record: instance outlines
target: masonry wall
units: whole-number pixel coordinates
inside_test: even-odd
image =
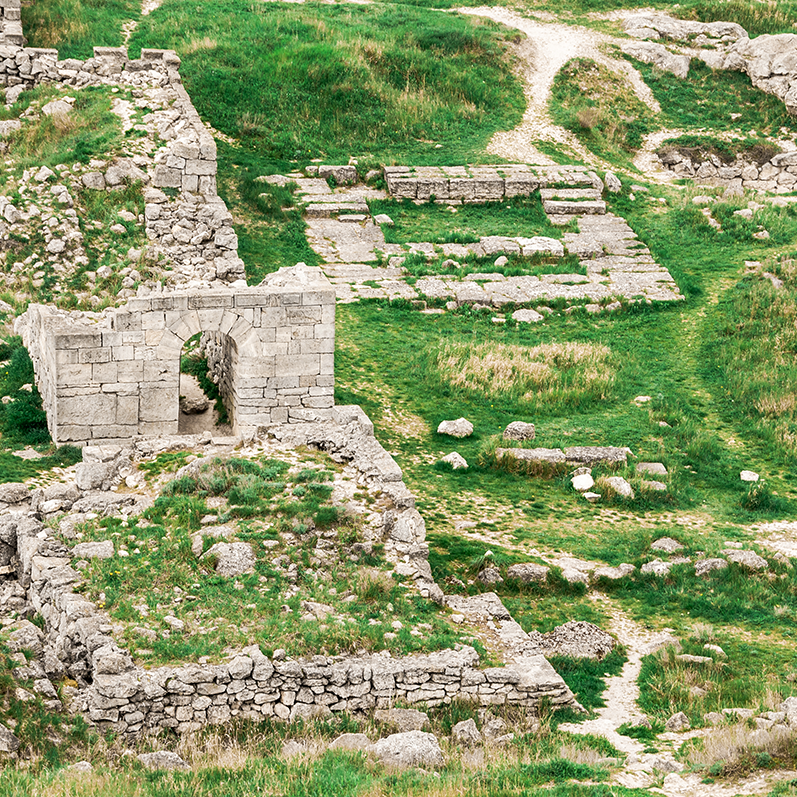
[[[499,166],[458,166],[426,167],[392,166],[383,167],[389,193],[397,197],[428,201],[433,197],[438,200],[449,202],[480,203],[490,201],[501,201],[504,197],[527,196],[539,189],[560,184],[579,185],[603,190],[604,186],[599,176],[585,167],[569,166],[544,167],[521,164],[503,164]]]
[[[235,433],[251,433],[260,426],[318,419],[330,412],[334,402],[335,291],[320,270],[302,265],[278,271],[258,287],[161,293],[135,297],[125,305],[102,314],[90,313],[70,314],[44,305],[31,305],[15,326],[29,350],[54,443],[125,442],[136,437],[178,433],[180,358],[186,340],[203,331],[230,339],[226,346],[229,384],[225,398]]]
[[[728,164],[724,163],[715,156],[696,164],[687,156],[673,148],[659,155],[662,165],[674,172],[678,177],[696,179],[711,185],[721,185],[742,190],[757,190],[784,193],[792,192],[797,186],[797,151],[779,153],[764,164],[751,163],[738,156],[735,162]]]

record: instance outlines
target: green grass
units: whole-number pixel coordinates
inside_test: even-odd
[[[719,644],[727,655],[727,660],[714,655],[714,664],[689,664],[678,661],[672,648],[644,657],[639,681],[641,690],[639,704],[645,713],[662,722],[674,713],[684,710],[694,727],[704,725],[703,714],[731,707],[751,708],[757,711],[777,710],[777,704],[795,691],[793,684],[786,681],[785,676],[794,669],[794,662],[787,646],[762,641],[752,642],[744,641],[730,632],[712,632],[710,628],[705,632],[700,632],[683,641],[683,652],[694,655],[711,656],[702,646],[707,642]],[[701,696],[690,695],[690,689],[695,686],[702,688],[706,693]]]
[[[539,193],[535,192],[533,196],[512,198],[502,202],[456,206],[440,205],[431,202],[421,205],[399,200],[371,200],[369,204],[373,215],[388,214],[394,222],[394,226],[382,226],[386,242],[400,244],[412,242],[449,243],[474,243],[484,236],[534,237],[539,236],[562,239],[562,228],[551,224],[542,208]]]
[[[780,135],[780,128],[797,131],[797,120],[789,115],[782,101],[753,87],[745,73],[726,71],[714,71],[697,59],[693,59],[687,79],[682,79],[649,65],[633,61],[662,107],[660,124],[690,129],[710,129],[715,132],[740,131],[750,137]]]
[[[84,571],[86,595],[108,610],[114,619],[124,623],[123,642],[148,664],[196,660],[202,656],[220,657],[227,648],[259,643],[265,651],[283,648],[292,656],[388,649],[396,653],[450,648],[459,641],[458,631],[448,625],[435,605],[423,599],[385,572],[386,564],[379,544],[363,543],[358,520],[331,503],[333,464],[324,454],[307,454],[300,468],[276,459],[207,460],[200,469],[167,482],[154,504],[134,526],[114,517],[87,523],[81,528],[86,539],[112,539],[130,555],[94,562]],[[203,516],[210,515],[233,532],[229,539],[251,543],[256,557],[255,571],[233,578],[216,575],[212,557],[201,558],[191,550]],[[163,455],[143,467],[153,488],[181,464],[176,456]],[[333,606],[334,614],[325,620],[304,619],[303,599]],[[187,623],[184,632],[169,634],[163,618],[171,614]],[[224,538],[204,537],[200,554]],[[157,632],[154,640],[134,630],[143,626]],[[404,623],[391,640],[393,619]],[[301,590],[285,594],[296,583]]]
[[[268,174],[289,172],[292,168],[290,164],[263,156],[250,149],[234,147],[219,140],[218,145],[218,170],[219,192],[233,215],[239,242],[239,254],[246,264],[246,275],[250,284],[258,284],[266,274],[273,272],[284,266],[291,266],[301,261],[311,266],[319,265],[320,257],[310,248],[305,235],[306,226],[291,190],[261,182],[257,178]]]
[[[590,59],[578,58],[567,63],[556,76],[552,87],[549,108],[552,119],[575,134],[584,145],[598,155],[623,164],[640,147],[644,135],[657,129],[655,115],[635,94],[624,78]]]
[[[139,19],[141,11],[141,4],[132,0],[37,0],[37,2],[23,4],[22,13],[23,30],[30,47],[53,47],[59,49],[59,59],[74,58],[86,59],[92,57],[94,46],[105,46],[118,47],[122,45],[122,25],[125,20]]]
[[[270,157],[306,162],[317,156],[332,162],[355,155],[362,160],[386,163],[396,159],[419,164],[484,161],[483,148],[495,130],[512,128],[521,118],[525,103],[520,84],[512,73],[505,37],[515,35],[488,21],[473,20],[400,5],[286,7],[281,4],[255,2],[248,5],[219,0],[198,5],[187,0],[171,0],[143,20],[132,39],[131,51],[141,46],[175,48],[183,59],[181,74],[198,112],[217,129],[240,140],[246,148]]]

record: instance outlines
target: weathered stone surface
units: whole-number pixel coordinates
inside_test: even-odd
[[[20,746],[20,740],[10,731],[4,725],[0,724],[0,753],[10,754],[16,752]]]
[[[636,464],[635,470],[639,474],[644,474],[656,476],[665,476],[669,474],[665,466],[661,463],[640,462]]]
[[[236,542],[230,543],[223,542],[214,544],[203,556],[217,558],[215,569],[218,574],[227,577],[235,577],[253,571],[256,561],[251,544],[242,542]]]
[[[672,538],[668,537],[663,537],[651,544],[651,550],[672,553],[678,552],[683,550],[684,546],[680,543]]]
[[[604,480],[606,484],[614,493],[623,498],[632,499],[635,497],[634,492],[631,486],[623,477],[615,476],[605,477]]]
[[[503,433],[504,439],[523,441],[535,439],[536,431],[534,424],[520,421],[512,421],[505,429]]]
[[[587,472],[588,473],[580,473],[572,477],[571,482],[572,486],[576,491],[584,493],[592,489],[595,483],[595,482],[591,474]]]
[[[701,576],[715,570],[721,570],[727,568],[728,564],[726,560],[721,558],[709,558],[696,561],[695,566],[695,573],[697,576]]]
[[[362,751],[368,750],[372,745],[370,740],[364,733],[346,733],[338,737],[329,744],[328,749],[333,750]]]
[[[90,559],[94,558],[103,559],[109,559],[113,557],[114,553],[114,547],[113,542],[109,540],[104,541],[79,543],[72,549],[72,557],[79,559]]]
[[[421,731],[429,722],[429,718],[425,713],[414,709],[379,709],[374,714],[374,720],[379,723],[387,725],[396,729],[401,733],[412,731]]]
[[[665,729],[670,732],[682,732],[690,729],[691,725],[686,714],[682,712],[678,712],[670,717],[665,724]]]
[[[437,739],[433,734],[416,730],[403,733],[394,734],[376,742],[373,747],[374,753],[379,761],[387,766],[399,769],[404,769],[413,767],[430,768],[436,768],[444,765],[445,761]]]
[[[623,42],[622,51],[643,62],[651,64],[664,71],[669,72],[682,79],[687,77],[691,61],[690,57],[686,55],[678,55],[673,53],[664,46],[653,42]]]
[[[454,725],[452,729],[452,740],[456,743],[468,747],[473,747],[482,743],[482,736],[474,720],[470,718]]]
[[[453,452],[443,457],[440,461],[450,464],[454,470],[463,470],[468,469],[468,462],[457,452]]]
[[[590,466],[598,464],[612,464],[625,465],[627,462],[627,449],[613,447],[584,446],[567,448],[564,453],[566,461]]]
[[[762,557],[752,551],[746,550],[735,550],[731,549],[724,552],[728,560],[737,564],[749,570],[756,571],[768,570],[768,562]]]
[[[514,449],[502,449],[500,448],[496,450],[496,457],[500,459],[504,457],[521,461],[534,462],[545,462],[553,464],[565,463],[566,459],[564,452],[560,449],[552,449],[540,448],[528,449],[524,448]]]
[[[20,503],[30,498],[30,489],[23,483],[9,482],[0,485],[0,502],[11,504],[15,504]]]
[[[669,572],[673,565],[671,562],[665,562],[659,559],[656,559],[641,566],[641,572],[646,574],[651,573],[656,576],[666,576]]]
[[[461,438],[467,437],[473,434],[473,424],[464,418],[460,418],[452,421],[442,421],[437,428],[437,433],[440,434]]]
[[[183,770],[190,769],[189,764],[182,759],[178,754],[170,751],[161,750],[153,752],[140,754],[135,757],[148,769]]]
[[[533,563],[521,563],[510,566],[507,571],[507,576],[512,579],[516,579],[524,583],[542,582],[546,581],[550,568],[546,566]]]

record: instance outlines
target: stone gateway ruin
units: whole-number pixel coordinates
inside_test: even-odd
[[[181,353],[185,342],[200,332],[209,358],[209,369],[217,383],[236,435],[252,435],[260,426],[321,420],[330,415],[334,399],[335,290],[319,269],[299,264],[270,275],[256,287],[207,288],[136,296],[123,306],[98,313],[64,311],[49,306],[31,305],[15,326],[30,353],[53,441],[57,444],[122,443],[141,436],[175,435],[178,431]]]

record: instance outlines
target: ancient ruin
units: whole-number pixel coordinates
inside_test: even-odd
[[[68,313],[40,305],[32,305],[16,324],[30,353],[54,442],[93,443],[126,442],[136,437],[177,434],[179,416],[180,356],[187,339],[204,332],[206,346],[213,351],[211,364],[236,434],[252,435],[259,426],[320,419],[332,409],[334,386],[335,295],[330,284],[319,270],[301,265],[273,274],[260,285],[252,288],[202,290],[143,295],[105,313]]]

